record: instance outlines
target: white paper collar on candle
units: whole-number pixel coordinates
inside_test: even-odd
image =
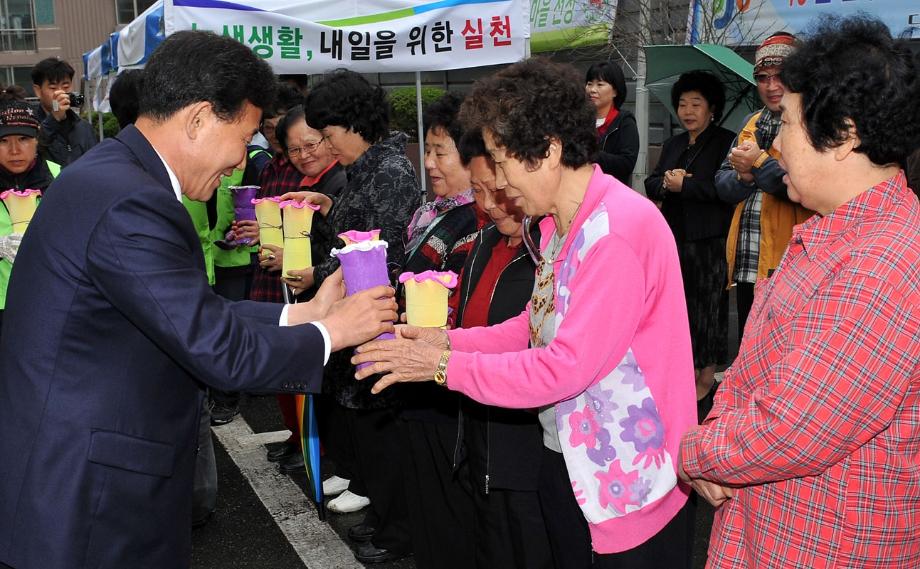
[[[348,245],[340,249],[332,249],[331,254],[333,257],[355,251],[370,251],[378,247],[388,248],[388,243],[383,240],[369,240],[367,241],[362,241]]]

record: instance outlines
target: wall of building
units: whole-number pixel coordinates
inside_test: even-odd
[[[37,62],[48,57],[58,57],[70,63],[76,71],[74,90],[80,90],[80,79],[83,70],[82,57],[83,53],[98,46],[116,27],[114,0],[53,0],[53,24],[36,26],[36,51],[0,52],[0,83],[9,83],[9,68],[15,69],[14,82],[23,85],[31,95],[27,71]]]

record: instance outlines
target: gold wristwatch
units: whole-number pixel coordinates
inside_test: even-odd
[[[771,157],[768,151],[764,150],[752,164],[752,168],[761,168],[766,161]]]
[[[448,349],[443,352],[441,356],[434,376],[434,380],[437,385],[445,386],[447,379],[446,372],[449,359],[452,351]]]

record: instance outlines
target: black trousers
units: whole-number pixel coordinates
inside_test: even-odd
[[[196,458],[193,487],[193,526],[206,522],[216,508],[218,484],[216,460],[210,423],[210,413],[207,398],[203,398],[198,435],[198,450]]]
[[[362,481],[358,476],[353,439],[349,432],[349,424],[348,415],[351,411],[338,403],[333,396],[326,394],[313,396],[316,407],[318,426],[326,457],[334,463],[335,475],[350,481],[349,490],[353,493],[363,496],[367,495]]]
[[[738,329],[739,345],[743,336],[744,330],[754,299],[754,291],[755,285],[752,283],[736,283],[736,302],[738,317]]]
[[[363,483],[366,496],[372,501],[366,512],[364,523],[376,529],[373,540],[373,545],[401,554],[411,552],[408,510],[403,487],[404,443],[401,429],[397,424],[396,410],[390,409],[359,410],[348,409],[346,415],[347,426],[355,453],[357,476]]]
[[[695,508],[690,500],[660,532],[639,546],[623,552],[610,554],[593,554],[588,525],[576,501],[562,455],[551,450],[544,449],[539,491],[541,505],[546,523],[556,569],[691,569]]]
[[[251,267],[233,267],[229,268],[215,266],[215,280],[214,291],[219,295],[229,300],[238,301],[248,299],[251,280]],[[210,394],[211,400],[216,404],[232,408],[240,403],[240,392],[226,392],[211,388]]]
[[[500,489],[492,488],[487,495],[480,490],[474,490],[475,523],[474,533],[477,569],[501,568],[514,569],[553,569],[553,560],[548,541],[548,537],[537,492]]]
[[[468,477],[464,474],[461,479],[453,470],[453,456],[458,434],[457,424],[408,420],[402,422],[408,452],[404,476],[406,497],[409,509],[410,527],[416,567],[420,569],[467,569],[475,566],[473,527],[474,523],[472,493],[466,483]]]

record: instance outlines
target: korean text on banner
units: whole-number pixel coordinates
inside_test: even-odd
[[[277,73],[321,72],[342,67],[358,72],[429,71],[507,63],[522,59],[529,34],[528,3],[522,0],[442,0],[423,3],[404,0],[335,1],[319,0],[296,3],[274,0],[252,0],[229,2],[221,0],[166,0],[166,34],[187,29],[209,30],[235,39],[251,47],[256,54],[269,62]]]

